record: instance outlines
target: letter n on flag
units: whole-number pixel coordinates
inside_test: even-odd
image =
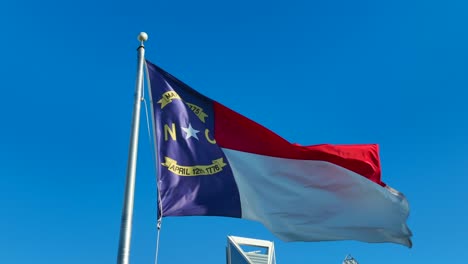
[[[301,146],[290,143],[266,128],[199,93],[159,67],[147,61],[157,145],[158,166],[159,215],[163,217],[168,216],[223,216],[247,219],[260,222],[275,235],[285,241],[357,240],[367,242],[393,242],[411,247],[411,233],[406,223],[409,213],[409,206],[405,196],[382,182],[378,145],[328,145]]]

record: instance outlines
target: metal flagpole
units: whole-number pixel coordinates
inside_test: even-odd
[[[145,51],[144,46],[144,42],[149,38],[145,32],[141,32],[138,37],[140,44],[138,48],[138,55],[137,76],[134,101],[134,106],[132,119],[131,134],[127,167],[126,181],[124,201],[122,212],[119,246],[118,251],[117,264],[129,264],[130,247],[131,239],[132,223],[134,199],[135,180],[136,172],[138,141],[140,121],[140,114],[143,84],[143,77],[144,55]]]

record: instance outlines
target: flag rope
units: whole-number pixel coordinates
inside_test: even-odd
[[[156,161],[156,155],[154,145],[153,138],[151,135],[148,106],[144,96],[144,85],[143,87],[143,91],[141,100],[143,101],[144,105],[146,120],[147,129],[149,141],[152,157],[153,160]],[[159,247],[159,242],[160,234],[162,223],[162,209],[158,201],[157,203],[160,208],[161,215],[157,220],[157,233],[156,244],[155,255],[155,259],[154,263],[156,264],[158,263]],[[159,188],[158,182],[156,183],[157,187],[157,192],[158,198],[160,197],[159,190],[158,186]],[[154,165],[154,169],[156,172],[156,169]]]
[[[149,138],[149,142],[151,146],[152,152],[152,157],[155,162],[154,164],[159,164],[159,162],[157,158],[155,150],[156,148],[156,142],[154,142],[154,138],[152,137],[151,137],[149,117],[148,106],[144,97],[144,91],[145,87],[143,85],[143,97],[142,99],[144,103],[145,107],[146,118],[147,124],[147,129]],[[163,214],[162,205],[160,204],[161,198],[159,190],[160,190],[160,182],[161,181],[157,180],[156,185],[157,195],[158,197],[157,204],[159,208],[160,215],[158,219],[158,222],[162,221]],[[147,64],[145,63],[146,70],[147,74],[147,81],[148,85],[150,85],[150,81],[148,71]],[[148,90],[149,94],[151,99],[151,90]],[[154,171],[156,172],[156,167],[154,167]],[[155,128],[153,125],[153,129],[155,132]],[[150,105],[152,106],[152,101],[150,101],[151,103]],[[153,121],[156,119],[152,119]]]
[[[162,222],[162,217],[160,217],[157,221],[157,239],[156,243],[155,258],[155,264],[159,263],[158,262],[159,245],[160,234]]]

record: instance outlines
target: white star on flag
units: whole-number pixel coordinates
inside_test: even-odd
[[[181,127],[182,129],[186,134],[185,140],[186,139],[190,139],[188,138],[193,137],[198,140],[199,140],[196,134],[200,132],[200,131],[193,128],[192,127],[190,123],[189,124],[188,128]]]

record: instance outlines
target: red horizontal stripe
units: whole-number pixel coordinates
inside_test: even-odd
[[[385,185],[381,180],[381,172],[379,156],[378,145],[374,144],[356,145],[335,145],[325,144],[309,146],[301,146],[297,144],[292,144],[273,132],[259,124],[241,115],[218,103],[214,102],[215,129],[214,136],[219,146],[235,150],[281,158],[308,160],[318,160],[330,162],[359,174],[383,186]]]

